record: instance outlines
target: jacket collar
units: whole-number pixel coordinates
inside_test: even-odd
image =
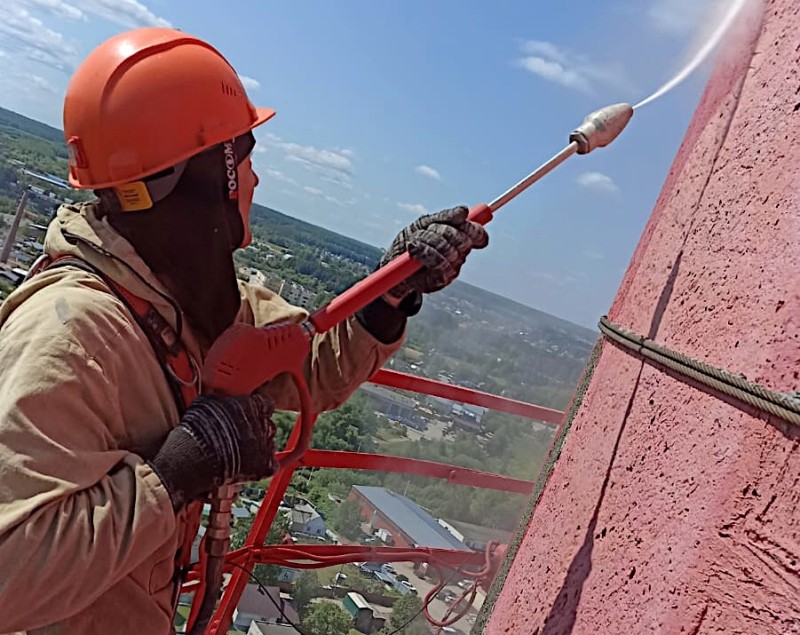
[[[199,343],[180,313],[178,305],[164,285],[160,282],[128,241],[115,231],[107,219],[99,216],[96,201],[78,205],[63,205],[58,209],[56,217],[49,225],[44,244],[45,254],[52,259],[63,256],[73,256],[81,259],[100,270],[111,279],[137,296],[151,303],[176,331],[180,330],[180,336],[189,353],[196,359],[200,359]]]

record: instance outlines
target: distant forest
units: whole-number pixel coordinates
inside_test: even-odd
[[[330,252],[343,258],[357,262],[372,268],[376,266],[382,254],[382,250],[375,247],[284,214],[273,209],[254,203],[251,215],[253,222],[262,228],[271,242],[284,247],[290,247],[294,242]]]

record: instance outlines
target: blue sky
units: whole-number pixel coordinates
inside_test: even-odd
[[[70,71],[94,46],[112,34],[134,26],[171,25],[210,40],[237,68],[254,102],[278,109],[278,116],[259,130],[254,162],[261,179],[256,201],[381,247],[387,245],[396,232],[422,212],[490,200],[566,145],[568,134],[588,112],[609,103],[640,100],[670,78],[697,44],[721,0],[574,0],[570,3],[515,1],[493,3],[456,0],[252,2],[125,0],[5,0],[0,25],[0,105],[60,127],[61,102]],[[708,64],[673,92],[637,113],[625,133],[611,146],[584,157],[574,157],[497,214],[490,227],[491,247],[472,257],[462,273],[465,280],[589,327],[608,309],[699,98],[708,74]]]

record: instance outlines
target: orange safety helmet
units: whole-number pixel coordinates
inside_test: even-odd
[[[64,130],[69,156],[69,181],[74,187],[82,189],[102,189],[137,181],[171,167],[204,150],[248,132],[274,116],[275,110],[253,107],[235,70],[216,49],[196,37],[168,28],[150,27],[137,29],[114,36],[97,47],[77,69],[68,86],[64,106]]]

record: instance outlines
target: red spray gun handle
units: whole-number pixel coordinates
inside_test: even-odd
[[[290,373],[300,397],[301,431],[298,441],[281,460],[281,466],[296,462],[310,443],[312,427],[311,400],[302,370],[303,365],[310,351],[311,340],[314,334],[325,332],[384,294],[418,270],[421,265],[406,253],[371,274],[318,310],[304,323],[283,322],[260,327],[243,324],[235,324],[224,332],[212,346],[206,358],[202,374],[203,384],[208,390],[225,395],[243,395],[250,394],[282,373]],[[492,211],[486,204],[480,204],[470,210],[469,219],[482,224],[488,223],[492,217]]]

